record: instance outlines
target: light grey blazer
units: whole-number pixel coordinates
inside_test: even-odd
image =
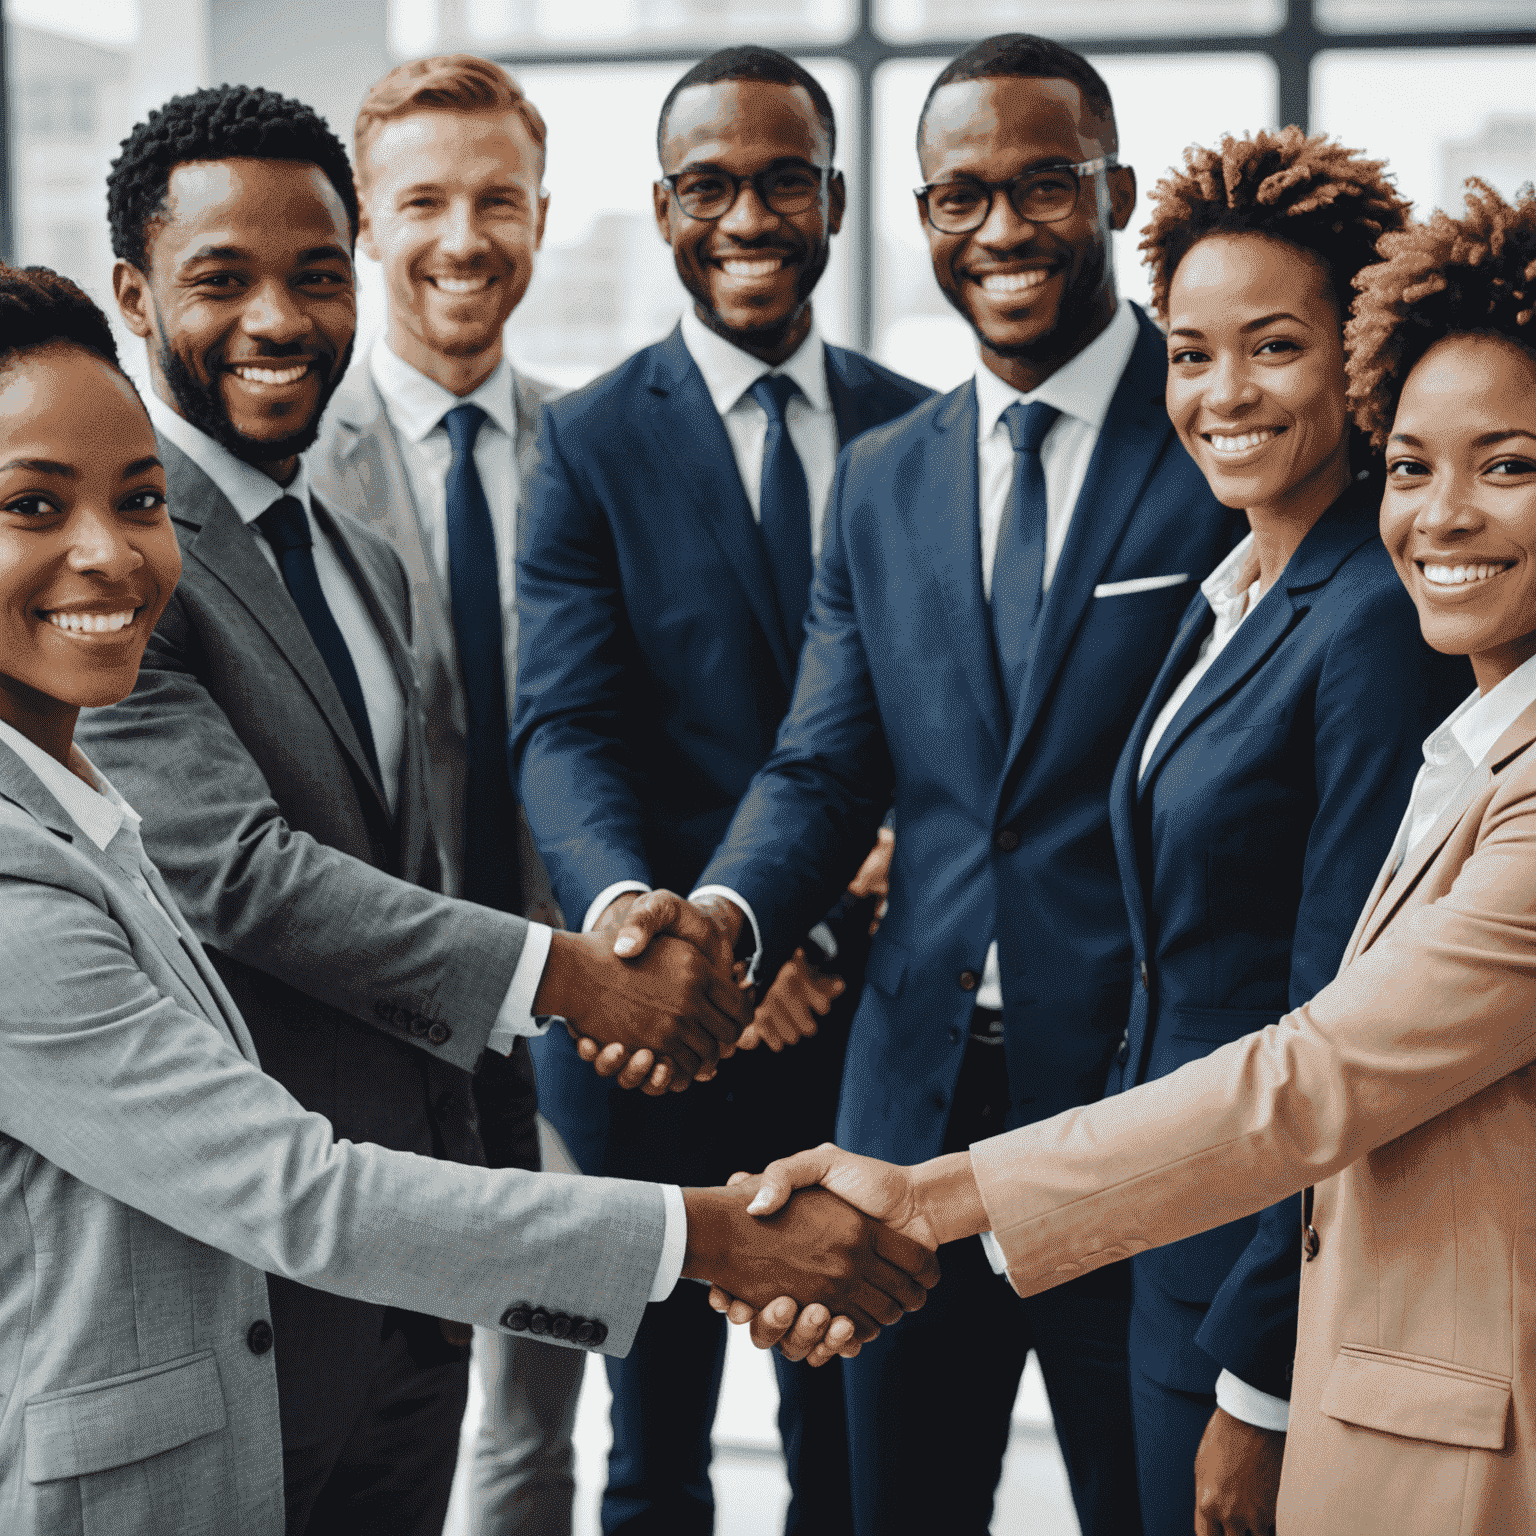
[[[355,361],[327,407],[317,445],[305,455],[314,490],[326,503],[375,529],[395,548],[407,572],[414,614],[414,646],[423,697],[427,752],[432,769],[429,795],[444,862],[444,889],[453,895],[461,891],[466,761],[467,707],[459,668],[449,593],[431,558],[401,451],[365,357]],[[543,405],[563,391],[512,370],[517,431],[515,448],[520,486],[530,483]],[[552,884],[523,817],[519,850],[525,916],[541,905],[556,907]],[[516,690],[517,614],[514,591],[501,592],[508,721],[512,720]]]
[[[661,1191],[641,1183],[486,1170],[335,1139],[329,1125],[258,1068],[254,1046],[230,996],[184,921],[171,927],[9,748],[0,743],[0,1532],[19,1536],[281,1536],[284,1521],[276,1375],[261,1327],[269,1316],[264,1270],[347,1296],[495,1328],[516,1302],[604,1323],[606,1354],[629,1349],[660,1257],[665,1223]],[[156,872],[144,871],[159,900],[174,914],[174,900]]]

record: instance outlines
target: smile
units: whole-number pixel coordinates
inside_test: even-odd
[[[1512,568],[1512,563],[1494,563],[1462,564],[1454,566],[1421,563],[1420,567],[1427,582],[1433,586],[1444,587],[1467,586],[1485,581]]]
[[[474,294],[484,291],[494,283],[495,278],[487,275],[463,278],[443,276],[430,277],[428,281],[439,290],[447,294],[458,296]]]
[[[1054,275],[1054,268],[1042,269],[1033,269],[1017,272],[1000,272],[988,273],[976,279],[984,292],[990,295],[1009,297],[1026,292],[1043,285]]]
[[[287,368],[271,368],[248,365],[233,365],[230,370],[245,382],[271,386],[284,386],[295,383],[304,377],[311,369],[310,363],[306,362]]]
[[[1238,455],[1249,452],[1275,439],[1284,432],[1286,428],[1266,428],[1235,435],[1207,433],[1201,435],[1216,454],[1229,455]]]
[[[139,610],[135,608],[113,613],[94,613],[54,610],[45,612],[46,619],[54,627],[68,634],[90,634],[113,633],[120,631],[132,623]]]
[[[734,278],[753,279],[769,277],[781,270],[785,263],[785,258],[777,256],[765,258],[719,258],[718,265],[726,275]]]

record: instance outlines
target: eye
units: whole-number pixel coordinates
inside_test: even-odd
[[[1277,356],[1296,353],[1301,350],[1299,344],[1288,338],[1278,337],[1267,340],[1258,347],[1255,356]]]
[[[803,193],[819,189],[821,178],[803,167],[787,167],[772,172],[768,179],[769,190],[790,193]]]
[[[1208,355],[1194,348],[1184,348],[1170,354],[1170,365],[1174,366],[1195,364],[1209,361]]]
[[[954,182],[941,185],[931,190],[930,195],[936,206],[943,211],[952,214],[964,214],[974,210],[985,198],[985,192],[976,186],[961,182]]]
[[[1536,464],[1529,459],[1516,456],[1506,456],[1491,464],[1483,473],[1496,478],[1509,478],[1536,473]]]
[[[152,486],[132,493],[119,504],[119,511],[127,514],[154,519],[167,504],[166,493]]]
[[[1423,461],[1407,457],[1389,459],[1387,465],[1389,479],[1405,482],[1417,478],[1427,477],[1431,471]]]
[[[28,518],[40,518],[60,513],[61,508],[46,497],[37,493],[28,493],[12,499],[4,505],[4,511]]]
[[[236,274],[224,272],[217,272],[204,275],[196,280],[196,286],[202,289],[223,292],[229,292],[238,284],[239,280]]]

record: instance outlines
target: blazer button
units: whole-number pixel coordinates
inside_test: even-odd
[[[530,1332],[537,1336],[545,1336],[551,1332],[553,1319],[549,1313],[543,1308],[537,1308],[532,1312],[528,1326]]]
[[[979,983],[979,978],[976,973],[970,970],[963,970],[960,974],[958,980],[959,985],[962,990],[968,992],[974,991]]]
[[[605,1341],[608,1335],[608,1330],[605,1324],[594,1320],[592,1324],[592,1343],[596,1346],[601,1346]]]
[[[519,1303],[507,1309],[501,1320],[503,1326],[511,1331],[518,1332],[526,1331],[530,1328],[531,1310],[526,1303]]]
[[[253,1323],[248,1330],[246,1340],[248,1347],[252,1353],[258,1356],[265,1354],[272,1348],[274,1341],[273,1329],[267,1320],[261,1319]]]
[[[1126,1060],[1128,1053],[1128,1026],[1123,1032],[1117,1050],[1117,1060],[1122,1063]]]
[[[442,1023],[438,1022],[431,1024],[425,1035],[431,1044],[440,1045],[446,1042],[452,1036],[450,1027]]]
[[[427,1036],[430,1027],[429,1020],[418,1014],[410,1016],[408,1024],[409,1031],[412,1036],[418,1038],[423,1038]]]
[[[572,1332],[573,1320],[569,1315],[562,1313],[555,1313],[551,1321],[551,1334],[554,1338],[563,1340],[568,1338]]]
[[[575,1344],[585,1345],[593,1341],[594,1331],[594,1325],[588,1320],[583,1318],[574,1321],[570,1334],[570,1338]]]
[[[1317,1256],[1320,1250],[1320,1238],[1314,1227],[1309,1222],[1305,1228],[1303,1242],[1305,1260],[1309,1262]]]
[[[1017,832],[1009,827],[1005,827],[996,834],[994,841],[996,848],[1003,853],[1011,853],[1019,847],[1021,841]]]
[[[1149,974],[1146,962],[1144,960],[1140,962],[1139,972],[1140,974],[1140,980],[1143,990],[1149,990]]]

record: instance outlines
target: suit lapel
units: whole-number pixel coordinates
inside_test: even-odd
[[[1113,557],[1143,490],[1173,430],[1164,406],[1165,342],[1153,326],[1138,316],[1139,335],[1103,423],[1070,523],[1062,553],[1036,622],[1034,648],[1008,744],[1007,766],[1010,770],[1044,705],[1101,575]]]
[[[891,419],[890,409],[882,394],[879,379],[857,353],[827,345],[824,349],[824,363],[840,449],[862,433]]]
[[[683,473],[678,486],[678,505],[686,505],[717,545],[735,574],[751,609],[766,637],[787,689],[793,687],[796,659],[784,631],[765,550],[741,481],[731,444],[703,380],[682,339],[678,329],[652,352],[653,366],[646,384],[652,395],[649,409],[642,412],[642,426],[650,433],[661,461],[676,461]]]

